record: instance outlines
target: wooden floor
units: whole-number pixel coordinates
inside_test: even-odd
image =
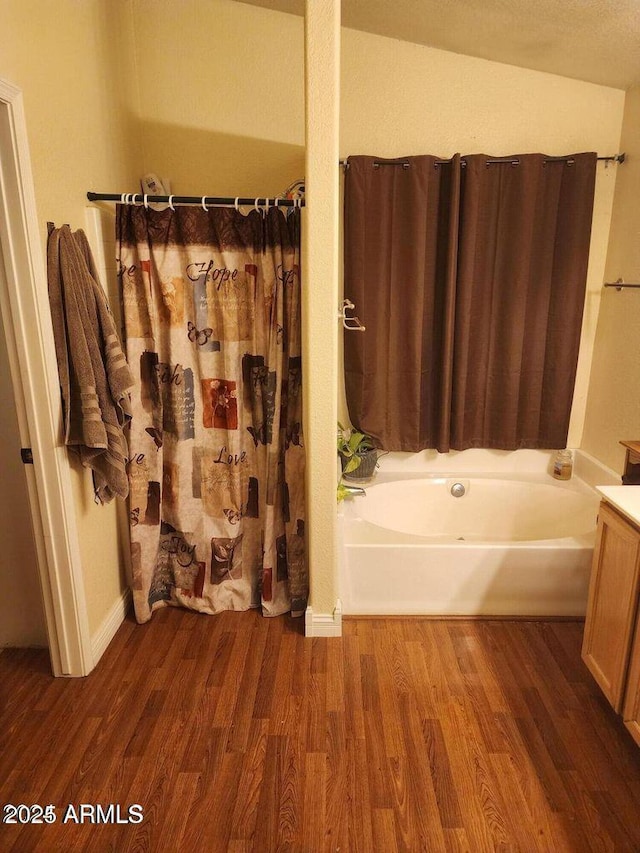
[[[0,851],[146,851],[181,852],[352,851],[391,853],[395,851],[495,851],[640,851],[640,752],[600,694],[580,660],[581,623],[375,619],[345,621],[343,638],[304,640],[301,621],[263,618],[256,613],[226,613],[214,618],[168,608],[143,627],[126,621],[95,671],[85,680],[52,679],[44,652],[16,651],[0,653],[0,804],[53,805],[54,824],[0,825]],[[142,807],[142,823],[125,822],[137,818],[133,803]],[[109,823],[95,822],[98,803]]]

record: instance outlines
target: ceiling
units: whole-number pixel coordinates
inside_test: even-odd
[[[640,82],[640,0],[342,0],[342,24],[346,27],[455,52],[624,89]],[[300,15],[304,15],[304,0],[238,0],[249,4]]]

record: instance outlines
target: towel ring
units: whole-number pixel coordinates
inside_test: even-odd
[[[175,208],[172,201],[174,196],[173,195],[169,195],[168,203],[171,210],[175,212]]]

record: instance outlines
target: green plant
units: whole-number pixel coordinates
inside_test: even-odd
[[[343,482],[338,482],[337,487],[337,502],[339,503],[348,497],[352,495],[352,493],[346,486],[341,483]]]
[[[337,442],[337,449],[338,453],[342,459],[342,468],[343,474],[347,474],[351,473],[357,469],[361,462],[361,457],[368,452],[377,450],[376,449],[371,436],[356,430],[343,427],[342,424],[338,423]]]

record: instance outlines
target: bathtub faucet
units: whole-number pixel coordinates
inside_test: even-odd
[[[343,483],[345,489],[352,494],[360,494],[366,497],[366,491],[360,487],[347,485]]]

